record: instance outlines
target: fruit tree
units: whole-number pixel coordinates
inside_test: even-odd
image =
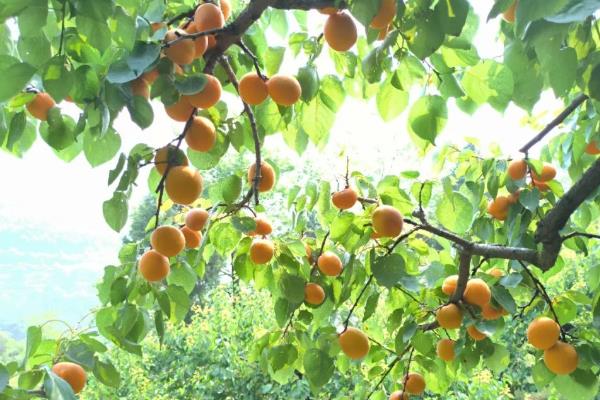
[[[489,0],[487,19],[478,17],[479,2],[462,0],[53,0],[0,0],[1,27],[0,146],[20,157],[38,136],[65,162],[83,154],[91,166],[113,162],[108,181],[114,196],[100,204],[109,227],[119,232],[126,224],[131,193],[143,168],[151,170],[148,181],[156,201],[156,213],[148,223],[146,238],[118,249],[120,265],[108,266],[98,287],[99,307],[90,313],[91,325],[71,327],[58,337],[49,337],[41,325],[28,327],[25,358],[0,366],[0,399],[73,399],[92,376],[104,385],[119,386],[120,374],[106,355],[107,345],[141,356],[148,334],[162,339],[166,330],[182,322],[192,305],[191,295],[212,256],[219,255],[234,278],[272,294],[278,328],[256,339],[257,362],[277,383],[304,378],[316,394],[335,374],[357,365],[368,380],[339,396],[364,399],[400,399],[447,393],[454,381],[468,380],[471,369],[481,363],[499,376],[513,360],[529,357],[534,383],[570,398],[592,398],[597,394],[600,356],[600,274],[595,264],[600,196],[600,71],[599,0]],[[298,153],[326,145],[337,114],[347,97],[374,101],[381,118],[389,122],[406,111],[407,123],[398,128],[412,139],[414,151],[436,163],[436,177],[426,178],[416,171],[391,172],[379,180],[354,170],[349,153],[341,188],[320,177],[282,187],[282,170],[266,152],[275,134]],[[511,154],[487,153],[472,145],[462,148],[436,140],[455,113],[473,114],[481,106],[503,113],[511,103],[531,114],[545,104],[544,95],[562,102],[561,110],[550,109],[553,119]],[[180,124],[180,132],[156,148],[143,142],[121,151],[121,137],[129,133],[115,129],[117,116],[126,116],[143,130],[164,110],[164,117]],[[502,52],[492,59],[479,56],[477,29],[495,22]],[[210,172],[230,153],[249,160],[245,168],[215,180]],[[287,227],[275,230],[271,216],[287,206],[294,219]],[[272,206],[272,191],[283,190],[288,200]],[[508,332],[503,328],[511,321],[523,321],[520,329]],[[509,352],[505,337],[521,339]],[[297,66],[295,73],[285,73],[284,64]]]

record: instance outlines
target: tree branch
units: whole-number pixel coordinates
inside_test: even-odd
[[[367,281],[361,290],[358,296],[352,306],[344,322],[344,329],[342,333],[348,328],[349,321],[352,316],[354,311],[365,292],[368,287],[371,283],[374,277],[373,275],[370,275]]]
[[[455,290],[453,294],[448,301],[451,303],[458,303],[462,299],[467,283],[469,279],[470,273],[471,254],[464,250],[459,252],[459,271],[457,285]]]
[[[570,115],[583,103],[588,99],[588,96],[584,94],[580,94],[580,95],[576,97],[570,105],[553,120],[539,133],[518,151],[527,154],[530,149],[537,143],[541,140],[556,127],[559,125]]]
[[[250,57],[253,63],[255,70],[257,74],[263,81],[267,81],[267,77],[263,74],[259,64],[259,61],[255,54],[244,44],[241,38],[240,39],[236,44],[244,53]]]
[[[585,237],[591,239],[600,239],[600,235],[582,232],[573,232],[569,234],[562,237],[563,242],[571,238],[576,237]]]

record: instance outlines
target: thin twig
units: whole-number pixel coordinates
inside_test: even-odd
[[[402,356],[397,356],[389,363],[385,371],[380,379],[375,385],[371,391],[366,398],[366,400],[369,400],[372,396],[378,389],[384,381],[396,364],[400,361],[401,357]]]
[[[349,322],[351,317],[352,317],[354,311],[366,290],[371,283],[374,277],[373,275],[370,275],[367,281],[363,287],[355,301],[352,306],[344,322],[344,328],[342,332],[343,333],[348,327]]]
[[[592,239],[600,239],[600,235],[582,232],[573,232],[569,234],[562,237],[563,242],[571,238],[576,237],[584,237]]]
[[[65,24],[66,12],[66,0],[62,0],[62,8],[61,27],[60,40],[59,45],[59,49],[58,54],[62,56],[64,45]]]
[[[236,44],[244,53],[250,57],[252,61],[257,74],[263,81],[266,81],[268,78],[263,74],[259,64],[259,61],[255,54],[244,44],[242,39],[240,37],[240,39]]]

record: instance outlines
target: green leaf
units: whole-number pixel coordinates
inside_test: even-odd
[[[178,92],[183,95],[190,95],[195,94],[203,90],[206,85],[208,81],[205,74],[199,74],[197,75],[187,76],[183,77],[177,76],[174,82],[175,87],[176,87]]]
[[[590,16],[600,8],[600,0],[570,0],[568,4],[558,13],[545,18],[548,21],[560,24],[564,24],[574,22],[583,21]]]
[[[516,311],[516,304],[511,294],[505,287],[496,285],[492,287],[492,295],[495,300],[507,311],[511,314],[514,314]]]
[[[540,194],[538,189],[534,188],[533,190],[525,189],[520,192],[519,197],[519,203],[524,207],[533,213],[538,207],[540,199]]]
[[[110,130],[103,135],[94,134],[87,130],[83,133],[83,150],[87,160],[92,167],[96,167],[109,161],[116,155],[121,146],[121,138],[115,131]]]
[[[281,291],[284,296],[290,303],[295,304],[301,304],[304,300],[304,295],[305,280],[299,276],[288,274],[284,274],[281,278],[279,283]]]
[[[156,61],[159,56],[161,47],[160,44],[140,42],[138,41],[131,52],[124,58],[111,65],[108,72],[107,78],[109,82],[116,83],[124,83],[129,82],[138,77]]]
[[[408,42],[410,50],[420,59],[425,59],[436,51],[443,43],[445,36],[439,21],[437,20],[437,16],[430,11],[425,11],[423,16],[417,19],[415,30],[412,34]]]
[[[2,76],[3,82],[0,86],[0,102],[3,102],[9,99],[21,91],[25,86],[36,71],[36,68],[27,63],[13,63],[9,65],[3,64],[3,68],[0,69],[0,76]]]
[[[506,108],[512,97],[514,86],[514,81],[512,71],[502,64],[492,60],[487,60],[482,63],[467,70],[462,79],[462,86],[469,97],[478,104],[488,103],[497,110],[502,111]]]
[[[128,102],[127,107],[131,116],[131,118],[141,129],[145,129],[149,127],[153,122],[154,118],[153,110],[148,100],[141,96],[133,96],[130,102]]]
[[[77,399],[70,385],[64,380],[48,370],[45,377],[43,387],[46,395],[49,400],[75,400]]]
[[[527,111],[531,111],[540,98],[544,83],[543,78],[541,74],[539,65],[527,55],[521,43],[516,41],[506,47],[504,57],[504,63],[512,72],[514,83],[513,102]]]
[[[533,21],[554,15],[560,11],[566,3],[566,0],[530,0],[526,1],[519,1],[516,11],[516,24],[521,30],[525,27],[527,23]]]
[[[167,289],[167,293],[169,297],[171,306],[171,318],[177,321],[182,321],[187,314],[191,305],[191,301],[189,298],[187,293],[184,288],[174,285],[169,285]]]
[[[565,398],[573,399],[590,400],[595,399],[599,389],[598,380],[593,371],[576,370],[572,375],[557,375],[553,382],[554,388]]]
[[[89,347],[82,341],[77,340],[70,342],[66,345],[65,356],[68,360],[89,369],[93,367],[94,361],[94,354],[93,350]]]
[[[448,118],[448,112],[446,104],[443,98],[439,96],[424,96],[415,102],[409,114],[408,121],[410,131],[417,135],[417,136],[434,144],[436,138],[441,132],[445,126]]]
[[[105,385],[117,388],[120,386],[121,380],[120,374],[110,361],[104,362],[98,359],[96,359],[94,364],[93,373],[96,378]]]
[[[391,80],[387,79],[381,86],[379,91],[377,92],[376,99],[377,108],[380,115],[384,121],[388,122],[399,116],[406,108],[408,104],[409,98],[408,92],[402,91],[397,89],[391,84]]]
[[[221,192],[223,199],[226,203],[230,204],[234,203],[241,193],[243,184],[242,180],[239,176],[235,175],[230,175],[224,178],[220,184],[221,188]]]
[[[2,364],[0,364],[0,393],[2,393],[7,386],[9,381],[10,376],[8,371],[6,367]]]
[[[171,271],[167,277],[167,281],[170,286],[172,284],[180,286],[185,289],[186,293],[190,294],[196,286],[197,279],[197,275],[196,273],[187,262],[181,262],[173,265],[172,264]]]
[[[378,283],[383,286],[390,288],[397,284],[406,274],[405,267],[405,259],[399,254],[394,253],[390,255],[377,258],[373,263],[371,267],[372,272]]]
[[[103,203],[103,213],[106,223],[115,231],[119,233],[127,221],[128,211],[127,196],[122,192],[114,192],[113,197]]]
[[[265,56],[265,63],[266,71],[269,76],[276,74],[279,70],[283,61],[285,53],[286,47],[269,47],[266,52]]]
[[[380,8],[382,0],[372,0],[368,1],[354,1],[350,3],[350,11],[355,18],[363,25],[366,27],[368,27],[375,16],[378,12]]]
[[[309,350],[305,353],[303,363],[305,374],[311,386],[318,387],[324,386],[332,378],[334,371],[334,366],[333,359],[328,356],[328,354],[321,350],[314,348]]]
[[[110,289],[110,301],[113,306],[122,302],[126,299],[128,293],[127,286],[128,283],[126,278],[120,277],[112,282]]]
[[[74,82],[73,76],[65,66],[66,61],[66,57],[62,56],[55,56],[47,63],[42,74],[43,85],[46,90],[57,102],[65,98],[69,93]]]
[[[466,197],[459,193],[455,192],[449,197],[445,195],[436,208],[436,215],[440,223],[449,230],[459,233],[465,233],[471,226],[473,220],[474,212],[473,206]]]
[[[553,379],[555,376],[546,366],[543,361],[538,361],[532,369],[532,377],[536,386],[541,389],[546,387]]]
[[[486,364],[494,373],[498,374],[508,367],[510,360],[510,353],[506,347],[502,345],[498,344],[494,344],[494,350],[492,354],[485,357]]]
[[[41,327],[37,326],[30,326],[27,330],[25,352],[23,364],[24,366],[28,359],[33,356],[36,352],[41,343],[42,339],[42,332]]]
[[[470,7],[468,0],[442,0],[437,3],[435,10],[438,20],[443,31],[447,34],[459,37],[466,22]]]

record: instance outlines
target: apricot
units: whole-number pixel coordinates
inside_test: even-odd
[[[513,180],[519,180],[524,179],[527,173],[528,167],[526,160],[520,159],[518,160],[513,160],[508,164],[507,173],[509,177]]]
[[[392,21],[396,15],[397,9],[396,0],[382,0],[380,6],[379,11],[372,20],[370,26],[375,29],[385,29]]]
[[[161,226],[154,230],[151,236],[151,244],[154,250],[167,257],[173,257],[179,254],[185,247],[185,238],[180,230],[173,226]]]
[[[367,336],[360,330],[352,327],[349,327],[338,336],[339,343],[342,350],[351,360],[358,360],[364,358],[368,353],[370,348],[370,344]]]
[[[481,313],[484,320],[496,320],[500,318],[504,315],[506,314],[506,312],[502,307],[496,308],[490,303],[487,303],[481,307]]]
[[[170,168],[165,183],[165,188],[169,197],[175,204],[188,205],[196,201],[202,192],[203,184],[202,176],[200,175],[199,171],[194,168],[183,166],[178,166]]]
[[[187,226],[183,226],[180,230],[185,239],[185,247],[188,249],[194,249],[200,247],[201,242],[202,240],[202,236],[201,232],[192,229]]]
[[[518,4],[518,0],[515,0],[509,8],[503,12],[503,19],[508,22],[510,23],[514,23],[516,14],[516,9]]]
[[[174,146],[169,145],[161,148],[157,150],[154,159],[155,167],[160,175],[164,175],[165,172],[169,163],[171,164],[171,167],[176,166],[187,166],[189,162],[183,151]]]
[[[446,277],[442,284],[442,292],[447,295],[450,296],[455,292],[457,286],[458,280],[458,275],[453,275]]]
[[[207,109],[213,106],[220,100],[222,92],[222,87],[220,82],[217,78],[212,75],[206,74],[205,76],[207,80],[205,87],[199,92],[195,94],[184,96],[188,102],[188,103],[197,108]]]
[[[383,237],[397,237],[401,233],[403,226],[403,218],[401,213],[393,207],[388,205],[381,205],[374,210],[372,217],[372,222],[373,228],[377,233]]]
[[[405,391],[410,394],[415,395],[419,395],[423,393],[425,389],[426,385],[425,381],[422,375],[418,373],[409,373],[405,382]]]
[[[176,64],[183,65],[192,63],[195,57],[195,45],[193,40],[183,39],[174,44],[170,45],[164,49],[164,54],[172,61]],[[178,29],[171,29],[166,34],[164,41],[166,43],[172,42],[179,37],[187,34],[184,30]]]
[[[220,8],[214,4],[210,3],[204,3],[199,6],[196,10],[194,16],[194,23],[198,32],[202,32],[221,28],[224,26],[225,22],[224,14]]]
[[[148,282],[156,282],[162,280],[169,274],[170,270],[169,259],[155,250],[149,250],[140,257],[138,267],[141,274]]]
[[[333,194],[332,198],[332,202],[337,209],[344,210],[349,209],[353,207],[356,203],[358,199],[358,193],[354,189],[350,188],[346,188]]]
[[[272,233],[272,226],[268,220],[264,218],[260,217],[256,217],[255,219],[256,227],[254,231],[251,232],[255,235],[259,235],[264,236],[268,235]]]
[[[306,258],[310,261],[312,257],[312,250],[310,246],[306,243],[304,243],[305,250],[306,254]]]
[[[300,84],[296,78],[292,76],[278,74],[270,78],[266,83],[268,92],[269,95],[276,104],[284,106],[290,106],[296,103],[300,99],[302,92]]]
[[[208,47],[206,48],[209,50],[215,47],[217,43],[217,41],[214,35],[208,35],[207,38]]]
[[[409,400],[409,395],[400,390],[399,391],[395,391],[391,393],[388,400]]]
[[[596,141],[591,141],[591,142],[587,144],[585,151],[588,154],[592,155],[596,155],[600,154],[600,148],[598,148],[597,143]]]
[[[498,196],[489,203],[487,210],[490,215],[496,219],[503,221],[507,218],[510,205],[509,197],[505,196]]]
[[[189,228],[195,231],[199,231],[203,230],[205,225],[209,218],[209,214],[206,210],[198,208],[194,208],[187,213],[185,217],[185,225]]]
[[[324,26],[324,37],[329,46],[335,51],[344,52],[353,47],[357,40],[358,35],[356,26],[351,16],[345,12],[339,12],[341,13],[336,13],[329,16]]]
[[[176,121],[181,122],[185,122],[191,117],[195,114],[195,110],[193,106],[189,102],[186,96],[182,96],[176,103],[166,106],[165,104],[165,110],[169,117]]]
[[[534,181],[545,183],[555,178],[557,173],[555,167],[552,165],[548,163],[544,163],[543,165],[541,174],[539,175],[533,170],[532,169],[532,174]]]
[[[317,264],[319,269],[323,274],[327,276],[336,277],[340,275],[343,269],[343,265],[341,259],[334,253],[330,251],[326,251],[318,257]]]
[[[447,339],[442,339],[437,342],[436,351],[439,358],[445,361],[452,361],[455,357],[454,347],[455,343],[453,340]]]
[[[59,362],[52,366],[52,372],[59,377],[66,381],[71,387],[74,393],[76,394],[82,391],[86,384],[87,379],[87,375],[84,369],[80,365],[70,362]]]
[[[260,170],[260,177],[258,187],[259,192],[265,192],[270,191],[274,187],[275,181],[275,172],[273,168],[267,162],[262,162]],[[252,185],[254,184],[254,179],[256,175],[256,164],[252,164],[249,169],[247,175],[248,182]]]
[[[467,303],[475,305],[482,306],[489,303],[491,299],[491,291],[489,287],[486,282],[479,278],[470,279],[467,283],[466,288],[463,294],[463,298]]]
[[[305,296],[305,301],[309,304],[317,306],[323,303],[325,299],[325,293],[322,287],[315,283],[307,283],[304,288]]]
[[[194,116],[189,127],[185,134],[185,140],[188,146],[193,150],[200,152],[206,152],[212,149],[216,141],[216,128],[210,119],[200,116]]]
[[[253,263],[258,264],[265,264],[271,261],[273,257],[274,253],[274,246],[273,242],[267,239],[258,239],[254,240],[250,248],[250,257]]]
[[[493,268],[486,272],[490,275],[496,278],[500,278],[504,276],[504,272],[501,269],[497,268]]]
[[[194,45],[195,47],[194,58],[197,59],[203,56],[208,48],[208,39],[206,35],[202,36],[199,36],[193,39]],[[190,23],[186,29],[186,32],[190,34],[197,33],[197,29],[195,24]]]
[[[487,335],[479,331],[474,325],[471,325],[467,327],[467,332],[470,337],[475,341],[479,341],[483,340],[488,337],[487,336]]]
[[[544,350],[544,363],[550,371],[558,375],[567,375],[573,372],[577,369],[578,361],[578,355],[576,349],[571,345],[561,341],[559,341],[548,349]]]
[[[28,102],[26,106],[29,113],[34,117],[40,120],[45,121],[47,120],[49,110],[55,106],[56,104],[54,100],[48,93],[41,92],[36,94],[32,101]]]
[[[451,329],[455,329],[460,327],[462,322],[463,314],[461,309],[455,304],[448,304],[439,308],[436,313],[436,318],[438,323],[442,328]]]
[[[267,84],[257,73],[251,72],[242,77],[239,82],[239,94],[243,101],[248,104],[253,105],[261,104],[269,96],[268,91]]]
[[[531,184],[541,192],[545,192],[549,190],[550,190],[550,186],[547,183],[543,182],[537,181],[534,179]]]
[[[130,87],[131,91],[134,96],[140,96],[145,98],[148,99],[150,95],[150,91],[148,83],[143,79],[142,78],[138,78],[130,82]]]
[[[539,317],[530,323],[527,330],[527,338],[529,343],[536,348],[542,350],[548,349],[556,344],[560,336],[560,327],[558,323],[552,319],[545,317]]]
[[[231,14],[231,5],[229,0],[220,0],[220,8],[222,12],[224,19],[225,20],[229,19],[229,18]]]

